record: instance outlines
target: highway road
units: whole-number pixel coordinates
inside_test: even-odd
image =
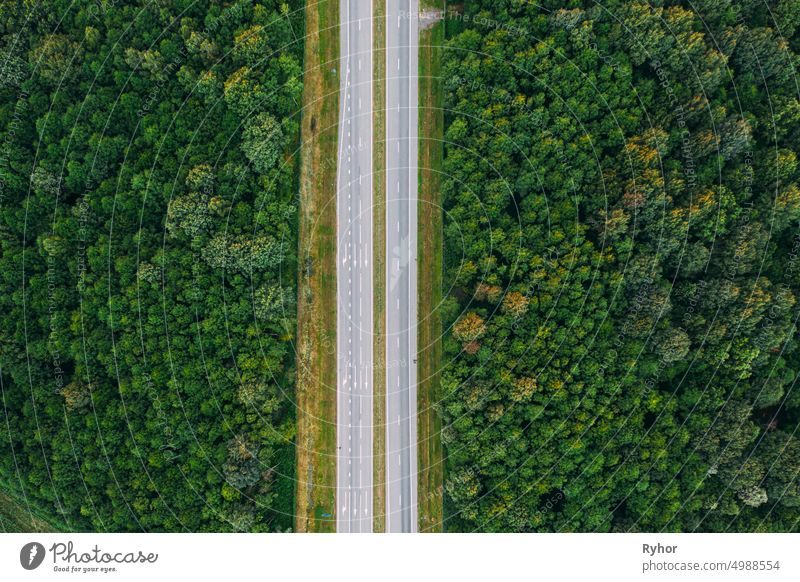
[[[340,98],[337,179],[337,502],[336,520],[338,532],[372,532],[373,518],[373,274],[372,127],[372,0],[340,0]]]
[[[387,77],[386,144],[386,227],[387,231],[386,260],[387,295],[386,300],[386,402],[387,532],[417,532],[417,378],[416,369],[417,347],[417,268],[418,76],[418,0],[386,0],[386,73]]]

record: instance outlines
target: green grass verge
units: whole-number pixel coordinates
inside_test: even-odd
[[[419,182],[419,258],[418,281],[419,288],[418,373],[418,461],[419,475],[418,488],[419,532],[442,532],[443,453],[440,435],[442,421],[433,406],[439,400],[440,372],[442,352],[441,336],[442,324],[438,309],[442,299],[443,216],[441,194],[441,172],[443,160],[443,90],[441,76],[441,56],[444,40],[445,22],[441,21],[420,32],[419,64],[420,70],[419,157],[420,161]],[[428,0],[422,3],[426,9],[444,9],[444,0]]]
[[[336,175],[339,77],[336,71],[339,57],[339,19],[338,0],[323,0],[306,4],[306,42],[305,46],[300,195],[298,300],[297,475],[295,529],[299,532],[335,532],[336,424]]]
[[[0,532],[7,533],[29,533],[66,531],[64,527],[42,517],[34,508],[29,506],[22,500],[16,498],[10,494],[0,491]]]

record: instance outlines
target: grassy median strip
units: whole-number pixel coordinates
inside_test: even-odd
[[[438,309],[442,299],[443,214],[441,202],[441,173],[443,158],[443,96],[441,76],[441,57],[445,26],[443,20],[420,28],[419,64],[420,70],[419,89],[420,93],[419,136],[420,167],[419,176],[419,259],[418,282],[419,289],[418,372],[418,457],[419,473],[418,492],[419,532],[442,532],[443,454],[440,434],[442,422],[433,406],[439,400],[440,370],[442,351],[441,337],[442,325]],[[428,0],[423,3],[423,10],[444,10],[444,0]]]
[[[375,532],[384,532],[386,519],[386,487],[385,442],[386,436],[385,409],[386,403],[385,370],[385,255],[386,233],[385,208],[385,106],[386,99],[385,70],[385,0],[373,0],[373,63],[374,67],[373,112],[373,177],[374,226],[373,231],[374,297],[374,346],[373,350],[374,368],[374,412],[373,450],[374,456],[373,528]]]
[[[296,530],[300,532],[335,532],[336,434],[336,176],[339,78],[336,70],[339,57],[339,13],[337,0],[307,2],[301,161],[299,244],[297,372],[297,461]]]

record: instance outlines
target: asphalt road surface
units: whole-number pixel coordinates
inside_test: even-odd
[[[337,502],[336,520],[338,532],[371,532],[373,519],[373,284],[372,142],[372,0],[340,0],[340,100],[337,178]]]
[[[417,532],[417,376],[416,371],[417,345],[417,249],[418,53],[418,0],[387,0],[386,43],[387,106],[386,117],[386,192],[387,196],[386,219],[387,237],[386,260],[387,299],[386,304],[386,379],[387,399],[386,404],[387,532]]]

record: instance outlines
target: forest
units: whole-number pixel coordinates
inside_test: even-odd
[[[445,530],[498,532],[797,531],[800,527],[800,352],[797,340],[800,287],[800,105],[798,89],[800,0],[468,0],[448,6],[441,81],[445,101],[444,220],[444,354],[438,411],[445,450]],[[1,0],[0,16],[0,493],[57,529],[76,531],[289,531],[294,515],[298,156],[304,25],[300,0],[51,0]]]
[[[639,531],[797,531],[800,518],[800,403],[797,323],[800,286],[800,208],[798,67],[800,4],[797,0],[540,0],[471,0],[449,7],[442,79],[445,103],[444,230],[445,248],[444,360],[440,404],[446,455],[445,528],[450,531],[634,532]]]
[[[6,0],[0,3],[0,347],[0,488],[38,515],[49,515],[53,528],[74,531],[287,531],[293,524],[295,411],[293,405],[296,271],[297,155],[302,77],[303,12],[299,0],[50,1]]]

